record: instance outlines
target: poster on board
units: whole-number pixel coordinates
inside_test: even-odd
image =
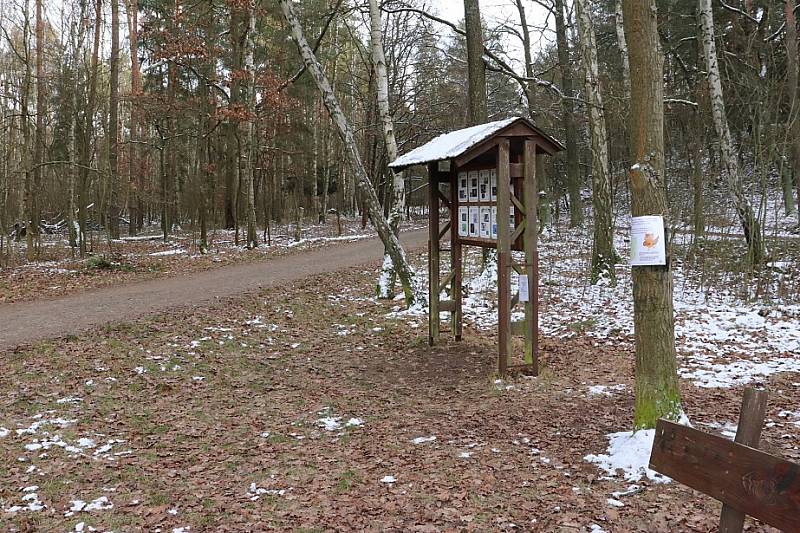
[[[479,197],[479,172],[473,171],[469,173],[469,201],[474,202],[478,201]]]
[[[491,236],[491,207],[480,207],[480,220],[479,237],[482,238],[489,239]]]
[[[459,236],[463,237],[467,237],[469,234],[468,208],[469,207],[459,207],[458,214],[459,212],[459,227],[458,232]]]
[[[479,200],[482,202],[486,202],[490,200],[490,170],[481,170],[480,173],[480,177]]]
[[[666,265],[665,240],[664,222],[662,216],[631,217],[630,241],[631,245],[630,258],[630,266],[659,266]]]
[[[479,224],[480,218],[479,207],[469,207],[469,237],[479,237]]]
[[[495,202],[497,201],[497,178],[496,169],[492,169],[490,172],[490,201]]]
[[[458,198],[459,202],[466,202],[468,199],[468,175],[465,171],[458,174]]]

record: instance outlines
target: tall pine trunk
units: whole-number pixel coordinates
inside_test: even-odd
[[[786,214],[791,216],[795,211],[795,206],[792,196],[792,175],[797,179],[798,206],[800,207],[800,98],[798,98],[798,76],[800,72],[800,62],[798,58],[798,37],[796,16],[794,12],[794,0],[785,0],[785,15],[786,31],[784,39],[786,50],[786,67],[787,71],[786,92],[789,105],[789,113],[786,134],[790,145],[791,159],[791,171],[787,171],[785,163],[781,165],[782,169],[781,176],[783,188],[784,204]]]
[[[46,83],[44,67],[44,49],[45,45],[43,9],[42,0],[36,0],[36,19],[35,23],[36,43],[36,56],[35,60],[36,78],[36,119],[35,134],[33,179],[31,195],[30,222],[28,229],[29,239],[28,259],[34,256],[38,256],[40,211],[39,198],[39,193],[41,189],[44,159],[46,129],[44,124],[46,113]],[[33,243],[32,237],[36,237],[36,244]]]
[[[129,235],[134,236],[143,225],[143,204],[142,195],[144,187],[144,175],[142,165],[141,147],[136,143],[141,140],[141,125],[139,100],[142,96],[143,91],[142,76],[139,63],[138,53],[138,0],[128,0],[126,11],[128,24],[131,71],[130,132],[131,145],[128,151],[128,166],[130,194],[129,199],[130,222],[129,227]]]
[[[578,147],[578,135],[574,107],[573,69],[570,60],[569,42],[567,35],[564,0],[555,0],[555,19],[558,61],[562,82],[562,92],[564,96],[561,100],[561,111],[565,137],[567,172],[567,190],[570,207],[570,227],[581,227],[584,220],[583,208],[580,190],[581,186]]]
[[[585,88],[589,119],[592,159],[592,192],[594,224],[591,280],[593,284],[604,278],[615,284],[616,280],[614,264],[619,260],[613,244],[613,228],[611,178],[609,164],[608,138],[600,86],[595,32],[586,0],[574,0],[578,20],[581,54],[585,80]]]
[[[660,215],[667,218],[668,210],[663,182],[665,178],[663,84],[663,57],[660,51],[655,0],[623,0],[624,28],[630,52],[631,84],[630,123],[630,155],[633,165],[630,171],[632,216]],[[636,346],[634,428],[653,428],[660,417],[677,420],[681,414],[680,393],[677,372],[674,330],[673,287],[670,263],[665,266],[632,266],[635,340]],[[666,239],[667,255],[669,262],[669,239]]]
[[[119,0],[111,0],[111,41],[110,74],[109,119],[108,134],[109,138],[108,149],[110,190],[108,217],[109,237],[117,240],[120,236],[119,229],[120,207],[119,202],[120,191],[118,158],[119,124],[118,116],[119,102]]]
[[[488,121],[488,109],[486,75],[486,66],[483,60],[484,49],[479,0],[464,0],[466,41],[467,45],[468,80],[468,125],[475,125],[484,123]]]

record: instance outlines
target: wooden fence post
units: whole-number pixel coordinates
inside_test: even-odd
[[[744,393],[739,418],[735,442],[754,448],[758,448],[766,411],[768,395],[764,389],[747,388]],[[719,528],[720,533],[741,533],[744,524],[745,514],[726,504],[723,504]]]

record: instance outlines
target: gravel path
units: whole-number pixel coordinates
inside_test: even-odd
[[[384,249],[377,237],[356,242],[336,244],[307,252],[253,263],[230,266],[192,274],[95,290],[59,299],[0,305],[0,352],[44,339],[76,334],[87,329],[110,323],[133,320],[146,315],[193,305],[207,305],[224,298],[235,296],[279,283],[296,281],[314,275],[378,261]],[[407,250],[419,249],[427,244],[427,229],[402,233],[401,238]]]

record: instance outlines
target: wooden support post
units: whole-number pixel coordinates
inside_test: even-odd
[[[743,396],[735,442],[753,448],[758,448],[767,405],[768,394],[764,389],[747,388]],[[729,505],[723,503],[719,528],[720,533],[740,533],[743,529],[745,514]]]
[[[538,244],[538,188],[536,172],[536,143],[531,139],[526,139],[524,143],[524,179],[523,188],[525,212],[524,246],[525,262],[525,272],[528,282],[528,298],[525,304],[525,317],[526,321],[525,336],[525,363],[531,366],[532,375],[538,375],[538,270],[536,262],[538,258],[536,252]]]
[[[497,163],[497,226],[498,294],[498,328],[499,350],[499,373],[504,376],[507,372],[510,350],[511,332],[510,317],[511,313],[510,276],[512,260],[511,254],[510,227],[509,217],[511,200],[510,175],[510,141],[506,138],[499,140]]]
[[[437,163],[432,163],[428,165],[429,184],[428,188],[429,196],[429,244],[428,248],[429,254],[429,343],[432,347],[439,340],[440,318],[439,302],[440,270],[440,242],[439,237],[440,233],[439,208],[439,188]]]
[[[451,185],[450,217],[451,247],[451,270],[454,274],[451,292],[451,299],[454,303],[454,309],[452,313],[452,330],[456,341],[462,341],[463,323],[462,290],[462,279],[463,275],[462,268],[463,263],[462,246],[458,234],[458,229],[460,221],[458,219],[458,200],[457,171],[454,163],[451,163]]]

